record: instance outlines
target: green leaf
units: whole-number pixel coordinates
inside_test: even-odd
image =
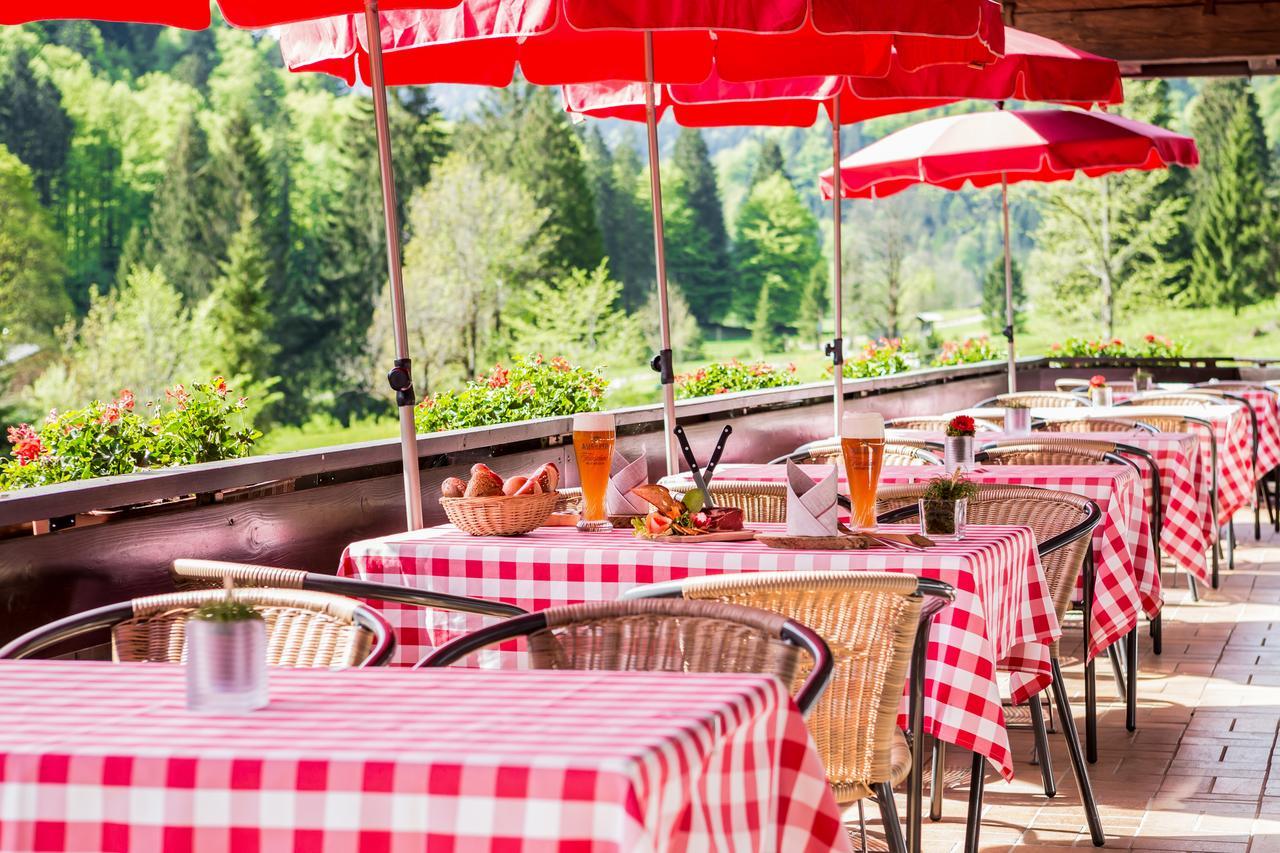
[[[682,502],[690,514],[696,513],[700,511],[704,505],[705,501],[705,496],[699,489],[692,489],[683,496]]]
[[[634,530],[641,533],[647,532],[644,518],[641,517],[631,518],[631,523]]]

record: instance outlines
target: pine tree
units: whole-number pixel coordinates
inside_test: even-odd
[[[62,324],[72,307],[63,289],[64,270],[60,261],[59,240],[52,227],[48,213],[40,205],[33,187],[31,170],[0,144],[0,352],[17,343],[49,343],[55,329]]]
[[[761,285],[756,303],[752,325],[752,341],[761,356],[778,351],[782,345],[781,338],[778,333],[774,307],[774,297],[771,291],[782,282],[775,273],[768,273]]]
[[[211,367],[227,376],[239,377],[237,384],[242,385],[251,380],[259,385],[271,375],[276,348],[268,336],[272,327],[267,289],[270,264],[259,221],[253,205],[247,198],[238,217],[238,227],[229,244],[226,259],[221,265],[221,274],[208,298],[207,316],[210,339],[207,354]]]
[[[775,174],[781,175],[789,180],[785,167],[785,159],[780,146],[777,141],[771,138],[766,138],[761,141],[760,148],[750,182],[749,187],[753,188],[762,181]]]
[[[773,322],[779,326],[796,326],[801,299],[813,269],[821,260],[816,220],[791,183],[782,175],[774,174],[755,186],[738,215],[734,247],[739,286],[736,305],[739,315],[746,317],[758,315],[760,294],[766,281],[772,281],[769,293]]]
[[[997,256],[989,268],[982,284],[982,312],[987,330],[993,335],[1001,334],[1006,324],[1005,285],[1004,258],[1002,254]],[[1022,332],[1025,327],[1025,314],[1024,309],[1026,298],[1022,272],[1016,258],[1011,258],[1011,274],[1015,332]]]
[[[31,169],[37,193],[42,205],[49,206],[52,200],[55,184],[67,159],[74,130],[73,122],[63,107],[61,94],[55,85],[44,75],[37,76],[31,65],[31,57],[23,44],[17,42],[7,54],[0,52],[0,143]]]
[[[195,112],[188,114],[179,127],[176,141],[165,167],[165,173],[153,199],[145,237],[142,242],[140,258],[126,258],[126,268],[135,267],[135,261],[146,267],[159,266],[167,280],[189,300],[199,300],[206,296],[220,273],[220,264],[226,252],[225,222],[218,219],[226,212],[221,203],[219,182],[212,169],[206,135]]]
[[[802,296],[799,312],[799,322],[804,333],[812,335],[811,341],[820,349],[823,338],[824,324],[831,311],[831,301],[829,273],[821,263],[813,267],[808,284]]]
[[[611,267],[623,284],[623,301],[629,310],[641,309],[655,293],[655,280],[652,211],[646,172],[635,146],[624,142],[613,151],[613,169],[617,187],[618,224],[620,229],[616,235],[605,235],[617,244],[610,252]]]
[[[1202,305],[1229,305],[1236,312],[1274,289],[1274,281],[1270,275],[1267,227],[1270,221],[1263,168],[1256,144],[1255,116],[1248,107],[1255,106],[1250,98],[1235,111],[1214,159],[1216,172],[1201,184],[1191,276],[1191,294]]]
[[[729,243],[715,171],[704,138],[698,129],[683,129],[677,139],[674,156],[674,173],[669,196],[671,208],[667,218],[666,237],[668,277],[681,282],[699,323],[721,322],[731,309],[733,300],[733,281]]]

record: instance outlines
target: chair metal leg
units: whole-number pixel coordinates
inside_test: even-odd
[[[865,817],[864,802],[861,798],[857,802],[860,837],[860,853],[867,853],[867,841]]]
[[[1086,750],[1089,763],[1096,763],[1098,759],[1097,742],[1096,676],[1095,661],[1091,660],[1085,664],[1086,735]]]
[[[945,781],[945,742],[935,739],[933,744],[932,763],[931,797],[929,817],[932,822],[940,821],[942,817],[943,793]]]
[[[1162,655],[1162,611],[1160,611],[1150,621],[1149,628],[1152,641],[1152,651],[1154,655],[1158,656]]]
[[[1124,675],[1125,667],[1120,650],[1117,644],[1113,644],[1107,648],[1108,656],[1111,666],[1114,681],[1118,695],[1124,697],[1127,693],[1127,688]]]
[[[1137,641],[1137,629],[1136,627],[1125,636],[1125,656],[1126,671],[1125,675],[1126,691],[1125,695],[1126,705],[1126,729],[1130,732],[1136,731],[1136,714],[1137,688],[1136,683],[1138,650]]]
[[[1059,662],[1055,659],[1051,662],[1052,670],[1052,686],[1070,759],[1093,844],[1099,848],[1105,845],[1105,835],[1095,801],[1085,763],[1082,759],[1080,745]]]
[[[1200,598],[1195,577],[1189,570],[1186,574],[1187,575],[1188,587],[1192,602],[1199,602]]]
[[[1211,549],[1211,560],[1212,564],[1211,575],[1211,585],[1213,589],[1219,589],[1219,585],[1220,549],[1220,528],[1217,528],[1217,535],[1213,546]]]
[[[912,655],[910,698],[910,734],[912,754],[912,761],[907,793],[907,845],[910,853],[921,853],[922,820],[923,758],[925,739],[923,729],[923,689],[929,637],[927,621],[918,632]]]
[[[982,803],[985,779],[985,760],[981,755],[975,752],[973,757],[970,780],[970,785],[964,853],[978,853],[981,823]]]
[[[891,853],[907,853],[902,833],[902,827],[897,814],[896,804],[891,786],[888,782],[875,784],[876,794],[887,844]]]
[[[1255,541],[1260,541],[1261,535],[1261,505],[1258,499],[1258,493],[1265,491],[1260,478],[1255,491],[1254,520],[1254,535]]]
[[[1228,543],[1227,548],[1228,570],[1234,570],[1234,561],[1236,540],[1233,520],[1229,520],[1227,527],[1227,537]]]
[[[1030,698],[1028,706],[1030,711],[1031,722],[1034,734],[1036,759],[1041,771],[1045,796],[1051,798],[1056,796],[1056,786],[1053,775],[1052,761],[1041,703],[1041,696],[1038,694]]]

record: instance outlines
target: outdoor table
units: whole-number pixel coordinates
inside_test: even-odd
[[[1210,571],[1205,558],[1214,538],[1213,516],[1207,477],[1208,466],[1201,462],[1202,453],[1208,455],[1197,435],[1188,433],[1107,432],[1103,433],[1035,432],[1028,436],[1008,436],[1002,431],[978,433],[975,437],[976,449],[991,441],[1055,439],[1112,442],[1131,445],[1151,453],[1160,478],[1163,525],[1160,538],[1162,552],[1207,586],[1211,581]],[[941,442],[945,435],[940,432],[892,430],[887,430],[888,441],[896,437]],[[1144,501],[1150,518],[1152,494],[1146,489]],[[1149,472],[1145,463],[1140,461],[1140,467]]]
[[[461,669],[271,670],[269,707],[245,716],[197,715],[184,709],[184,668],[168,664],[26,661],[0,664],[0,850],[120,850],[385,850],[658,851],[686,849],[848,851],[848,842],[818,754],[796,706],[773,676],[674,673],[500,672]]]
[[[1239,510],[1253,504],[1255,489],[1252,459],[1252,430],[1250,420],[1237,405],[1191,406],[1133,406],[1108,407],[1032,408],[1032,417],[1045,419],[1114,418],[1141,420],[1144,415],[1164,415],[1201,418],[1212,423],[1218,454],[1217,476],[1219,504],[1218,526],[1224,524]],[[1000,421],[1003,417],[1004,408],[978,408],[950,414],[965,414]],[[1206,446],[1200,454],[1207,475],[1212,475],[1212,457]]]
[[[1216,389],[1245,400],[1254,412],[1258,426],[1258,458],[1257,474],[1260,478],[1280,465],[1280,397],[1273,391],[1261,388],[1253,388],[1230,385],[1222,385]],[[1185,391],[1194,393],[1213,389],[1178,383],[1161,384],[1157,391]],[[1128,393],[1116,393],[1116,400],[1132,398],[1136,394]]]
[[[1102,520],[1093,533],[1095,577],[1089,660],[1136,628],[1140,612],[1155,617],[1162,605],[1160,576],[1150,537],[1150,516],[1145,510],[1144,479],[1126,465],[1055,466],[1009,466],[985,466],[969,471],[967,476],[974,482],[1032,486],[1077,494],[1095,501],[1102,511]],[[735,465],[718,468],[714,479],[771,482],[781,482],[786,478],[784,465]],[[883,485],[924,481],[945,474],[940,466],[884,466],[880,481]],[[1077,595],[1083,595],[1082,582],[1077,582]],[[841,492],[846,493],[844,480],[841,472]]]
[[[925,730],[937,738],[983,755],[1011,779],[1013,767],[996,676],[998,667],[1011,671],[1014,701],[1021,701],[1050,684],[1049,645],[1061,635],[1031,530],[1024,527],[976,527],[965,539],[915,553],[879,548],[860,551],[805,551],[773,549],[757,542],[684,543],[675,538],[654,541],[635,537],[630,529],[584,535],[571,528],[545,527],[521,537],[473,537],[448,525],[353,543],[344,551],[340,574],[503,601],[532,610],[585,601],[612,601],[630,588],[656,582],[737,571],[830,570],[900,571],[944,581],[956,588],[956,601],[935,616],[927,655],[924,713]],[[412,663],[435,645],[479,624],[478,618],[383,603],[381,607],[402,642],[399,663]],[[480,665],[519,666],[519,652],[501,651]],[[783,532],[781,525],[751,525],[762,532]]]

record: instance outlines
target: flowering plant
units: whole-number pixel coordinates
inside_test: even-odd
[[[1089,380],[1089,388],[1103,388],[1107,386],[1107,382],[1106,377],[1100,374],[1092,376]]]
[[[1185,342],[1175,341],[1167,337],[1148,333],[1143,338],[1143,343],[1132,348],[1131,354],[1153,358],[1168,358],[1181,356],[1185,353],[1186,347]]]
[[[245,456],[261,434],[245,423],[246,399],[234,397],[221,376],[208,383],[194,383],[189,390],[181,384],[167,391],[165,402],[149,402],[140,408],[132,392],[126,389],[110,402],[96,401],[81,409],[64,412],[51,411],[40,428],[25,424],[8,427],[12,456],[0,465],[0,488],[13,489],[131,473],[139,469],[201,463]]]
[[[858,357],[846,362],[843,367],[843,373],[846,378],[871,378],[891,375],[909,370],[912,366],[907,357],[915,354],[901,338],[883,338],[866,344]],[[833,373],[833,367],[828,367],[828,374]]]
[[[986,361],[995,360],[1003,357],[1003,353],[999,352],[986,335],[973,338],[967,338],[962,341],[945,341],[931,363],[935,366],[949,366]]]
[[[1120,357],[1163,358],[1177,357],[1185,353],[1186,345],[1163,336],[1147,333],[1140,344],[1126,345],[1119,337],[1107,341],[1070,337],[1063,342],[1050,345],[1050,356],[1077,357]]]
[[[415,426],[421,433],[491,425],[599,410],[608,382],[599,371],[576,367],[563,358],[544,359],[541,354],[515,358],[509,369],[499,364],[458,391],[445,391],[420,401],[415,411]]]
[[[682,398],[709,396],[741,391],[781,387],[798,384],[797,370],[794,364],[782,367],[763,362],[743,363],[734,358],[726,362],[708,364],[694,371],[676,376],[677,395]]]
[[[960,415],[950,419],[946,428],[946,435],[950,437],[957,437],[966,436],[971,437],[975,435],[976,427],[974,419],[970,416]]]

